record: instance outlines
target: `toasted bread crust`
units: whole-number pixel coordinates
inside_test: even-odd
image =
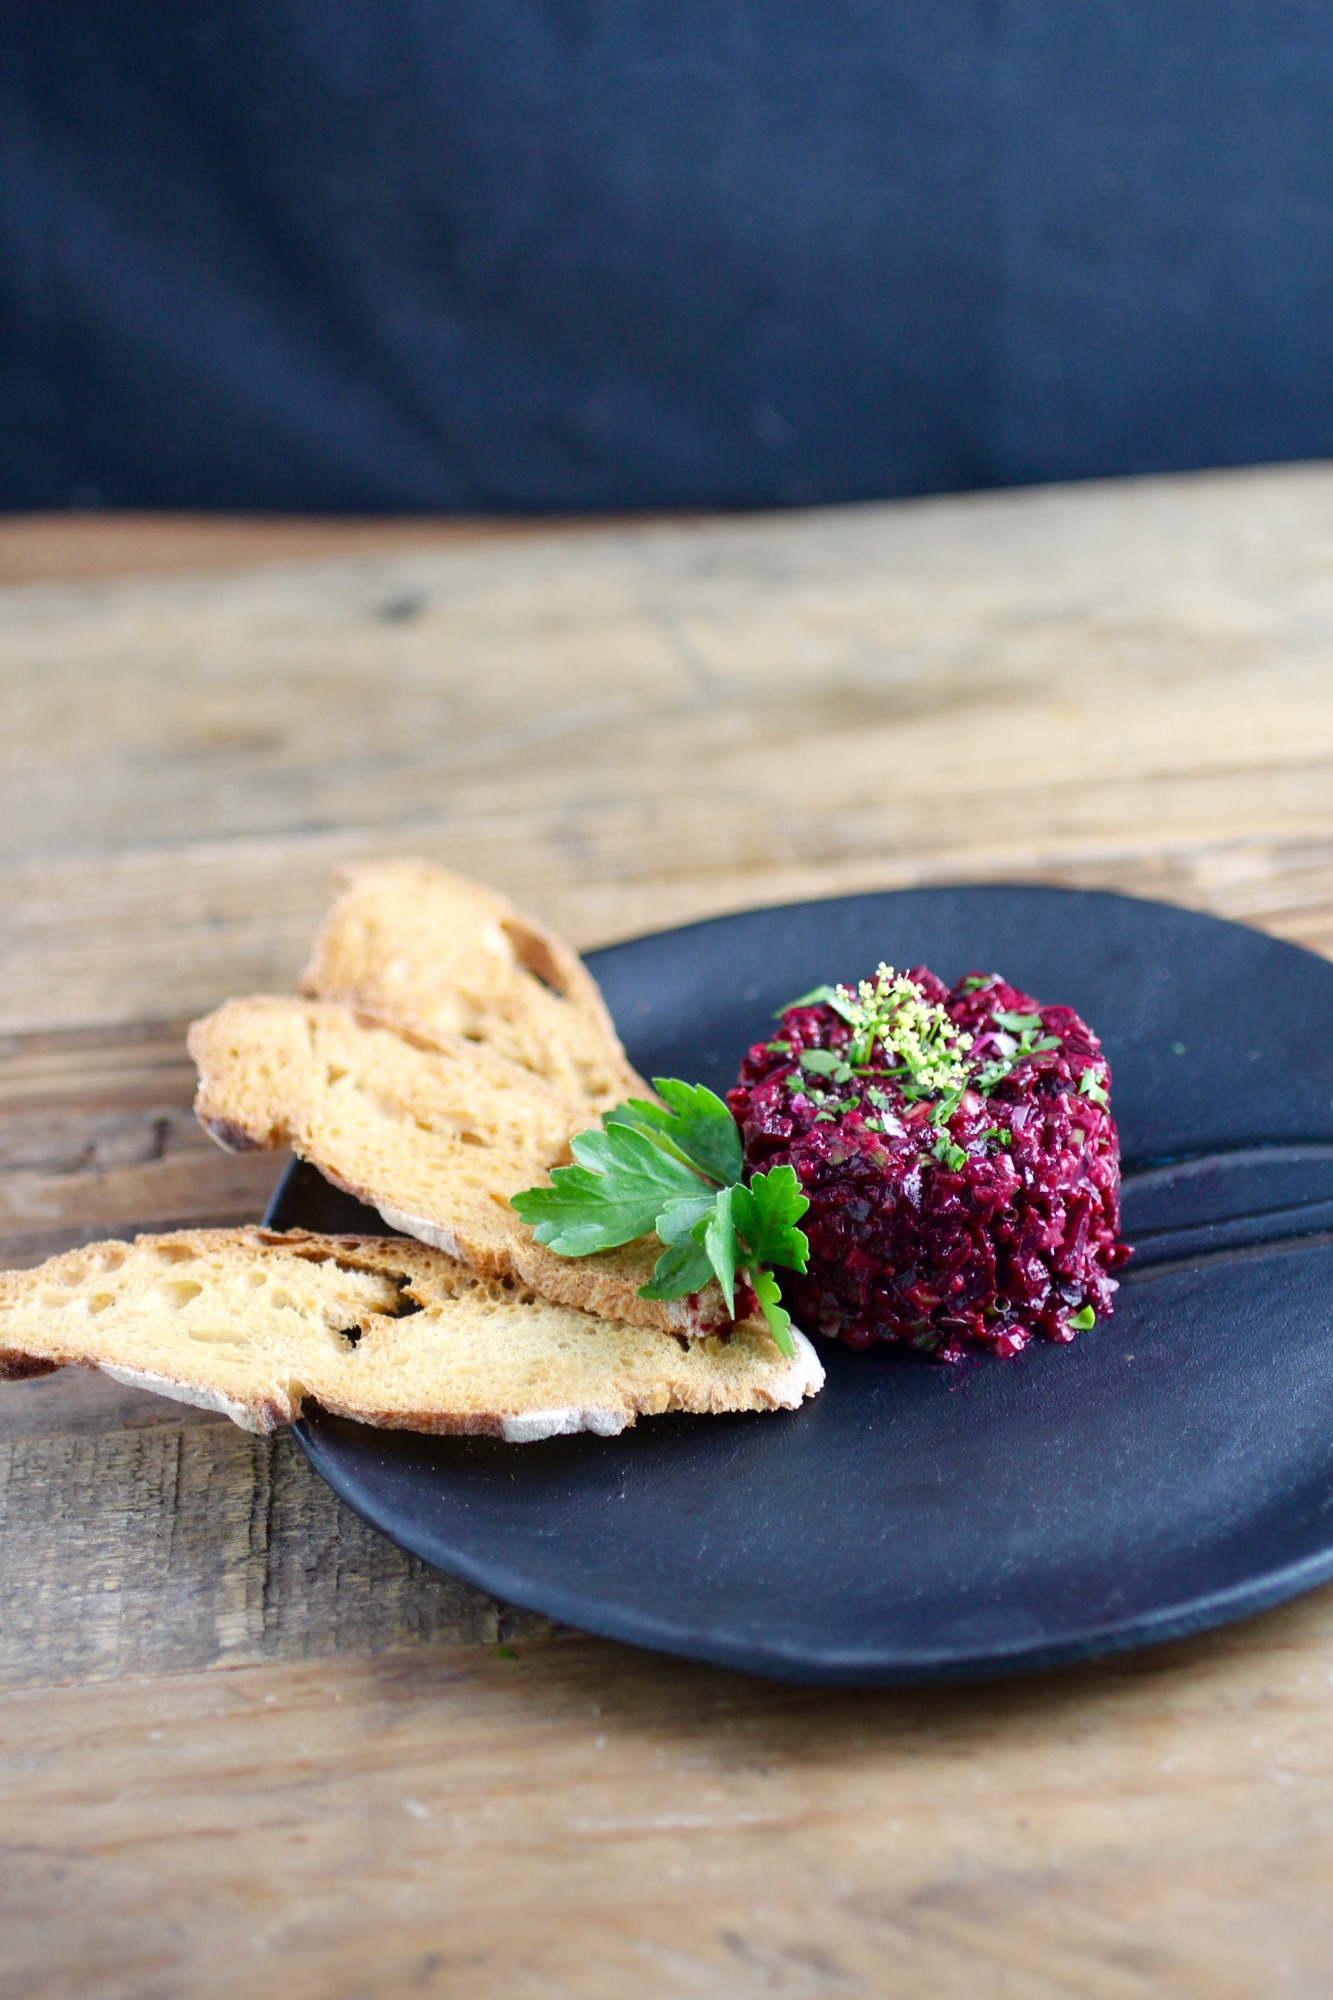
[[[336,1002],[260,995],[228,1003],[190,1029],[189,1048],[201,1072],[196,1111],[205,1128],[225,1146],[290,1146],[341,1188],[379,1211],[390,1225],[435,1246],[485,1277],[512,1277],[560,1303],[635,1325],[702,1338],[727,1324],[730,1316],[715,1280],[692,1300],[650,1301],[637,1297],[653,1270],[660,1247],[650,1238],[592,1258],[564,1259],[538,1243],[508,1204],[515,1192],[548,1182],[551,1169],[569,1159],[569,1140],[584,1122],[584,1111],[529,1072],[456,1035],[426,1048]]]
[[[553,1305],[510,1281],[485,1280],[413,1239],[321,1235],[251,1229],[178,1232],[95,1245],[54,1258],[36,1270],[0,1274],[0,1348],[12,1379],[68,1365],[98,1366],[122,1382],[222,1412],[247,1429],[266,1434],[296,1419],[308,1398],[337,1414],[382,1427],[492,1435],[520,1443],[583,1429],[611,1436],[644,1415],[674,1410],[710,1413],[795,1407],[822,1384],[822,1368],[803,1338],[794,1363],[781,1359],[762,1322],[744,1322],[726,1339],[682,1344],[657,1330],[630,1327]]]
[[[57,1371],[61,1364],[44,1360],[18,1352],[0,1349],[0,1383],[15,1382],[41,1377]]]
[[[434,1048],[463,1036],[541,1078],[578,1108],[583,1126],[625,1097],[652,1095],[626,1057],[595,981],[564,941],[490,889],[417,858],[403,858],[366,863],[340,872],[341,891],[317,935],[299,989],[307,996],[339,1000]]]

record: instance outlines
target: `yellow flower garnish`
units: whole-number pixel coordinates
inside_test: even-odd
[[[833,1005],[854,1030],[849,1059],[854,1066],[869,1063],[875,1041],[909,1073],[914,1090],[921,1095],[945,1094],[962,1088],[967,1080],[966,1056],[973,1044],[973,1036],[959,1032],[943,1006],[929,1000],[917,983],[881,962],[874,980],[862,980],[855,994],[839,985]]]

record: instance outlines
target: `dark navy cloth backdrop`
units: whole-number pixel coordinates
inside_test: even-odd
[[[831,500],[1333,453],[1333,10],[1325,0],[372,0],[236,0],[11,0],[0,18],[0,505],[87,504],[314,510],[655,508]]]

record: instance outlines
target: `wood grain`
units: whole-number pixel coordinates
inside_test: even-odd
[[[449,546],[542,532],[540,523],[519,519],[446,519],[427,517],[308,518],[283,516],[160,515],[117,511],[8,516],[0,519],[0,583],[90,580],[132,574],[248,569],[256,565],[325,559],[387,548]]]
[[[151,1229],[249,1220],[262,1213],[287,1157],[226,1155],[207,1139],[192,1114],[196,1075],[185,1048],[185,1021],[148,1022],[125,1027],[25,1034],[0,1040],[0,1254],[7,1268],[25,1267],[70,1244]]]
[[[442,1640],[496,1643],[511,1631],[541,1629],[545,1621],[503,1610],[484,1594],[429,1570],[366,1528],[309,1470],[293,1439],[260,1440],[224,1421],[196,1427],[161,1421],[91,1435],[33,1436],[0,1441],[0,1538],[7,1549],[5,1615],[0,1631],[0,1688],[107,1679],[351,1652],[361,1657]]]
[[[16,1031],[188,1015],[229,991],[290,980],[342,855],[421,850],[498,883],[586,945],[699,913],[851,887],[986,876],[1124,883],[1244,917],[1276,914],[1297,937],[1327,940],[1333,784],[1333,474],[1303,467],[707,523],[561,533],[246,572],[13,588],[0,594],[0,940],[7,968],[0,1027]]]
[[[1310,2000],[1327,1991],[1333,1758],[1328,1726],[1326,1599],[1207,1640],[1110,1666],[988,1687],[882,1695],[784,1689],[584,1641],[319,1662],[0,1696],[0,1968],[12,1992],[133,2000],[176,1993],[585,1996],[961,1996],[978,2000]]]
[[[11,1264],[104,1232],[257,1214],[282,1163],[213,1153],[192,1126],[183,1022],[228,993],[290,985],[340,859],[421,851],[495,882],[586,945],[749,903],[946,879],[1035,879],[1128,889],[1242,919],[1333,954],[1333,469],[1300,467],[740,520],[480,534],[353,524],[0,523],[0,576],[0,619],[0,1242]],[[75,1372],[0,1391],[0,1990],[39,1994],[321,1993],[942,1995],[942,2000],[1320,1997],[1333,1979],[1333,1590],[1191,1644],[1090,1670],[979,1688],[877,1696],[789,1691],[556,1634],[412,1563],[342,1510],[287,1440],[258,1442],[215,1420]]]

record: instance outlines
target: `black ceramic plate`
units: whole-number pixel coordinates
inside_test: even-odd
[[[775,1007],[820,980],[854,981],[883,958],[901,967],[925,961],[950,982],[970,969],[995,970],[1045,1000],[1071,1003],[1099,1030],[1111,1062],[1126,1167],[1125,1234],[1139,1246],[1112,1317],[1065,1349],[1041,1343],[1010,1363],[984,1358],[953,1369],[895,1350],[859,1356],[821,1342],[828,1387],[797,1414],[648,1419],[614,1440],[581,1435],[523,1447],[370,1430],[314,1412],[298,1431],[312,1463],[363,1517],[424,1559],[510,1600],[620,1640],[795,1680],[875,1684],[971,1675],[1063,1662],[1190,1631],[1252,1612],[1333,1575],[1333,966],[1290,946],[1206,917],[1113,896],[1031,888],[971,887],[858,897],[745,914],[615,946],[589,960],[639,1070],[729,1085],[746,1045],[765,1034]],[[283,1226],[377,1228],[370,1214],[298,1166],[277,1195],[270,1219]]]

